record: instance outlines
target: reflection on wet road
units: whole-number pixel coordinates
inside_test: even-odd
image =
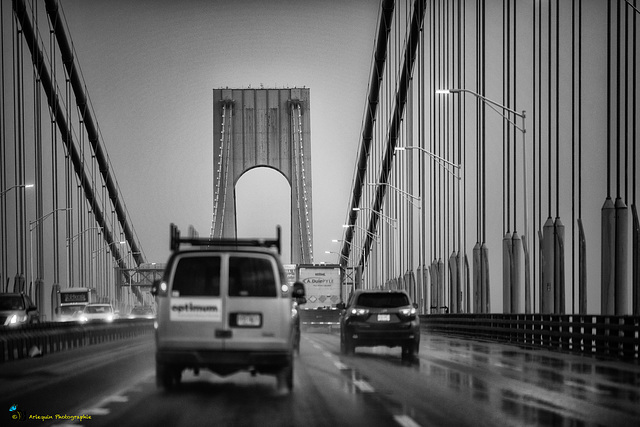
[[[397,405],[403,406],[417,425],[563,425],[613,425],[617,426],[640,425],[640,367],[633,364],[601,360],[491,343],[435,335],[429,336],[423,334],[419,357],[411,367],[402,366],[398,349],[358,349],[354,357],[340,357],[342,363],[356,370],[358,375],[366,378],[371,390],[378,390]],[[334,341],[324,334],[308,334],[310,339],[332,347]]]

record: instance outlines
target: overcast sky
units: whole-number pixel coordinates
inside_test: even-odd
[[[245,88],[310,87],[314,245],[314,262],[337,262],[337,256],[323,253],[340,249],[331,239],[341,239],[359,141],[379,7],[378,0],[280,0],[188,1],[61,0],[78,62],[82,70],[101,131],[102,137],[133,224],[148,262],[165,262],[169,254],[169,224],[174,221],[185,234],[191,224],[203,236],[208,236],[211,227],[213,195],[212,126],[212,89],[222,87]],[[267,237],[274,235],[274,221],[289,225],[288,190],[285,180],[274,173],[264,171],[246,175],[239,183],[239,235],[261,234]]]

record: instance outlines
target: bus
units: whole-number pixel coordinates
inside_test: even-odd
[[[75,321],[79,321],[79,313],[83,311],[84,307],[89,304],[97,302],[97,294],[95,288],[87,288],[79,287],[77,288],[73,288],[61,289],[59,292],[59,301],[58,305],[55,309],[55,321],[62,322]]]

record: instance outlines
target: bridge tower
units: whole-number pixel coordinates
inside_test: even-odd
[[[268,89],[255,89],[213,89],[213,172],[214,186],[211,237],[234,238],[237,234],[235,187],[241,175],[256,167],[268,167],[279,171],[287,180],[291,188],[291,263],[313,263],[311,175],[310,122],[309,88]],[[257,216],[261,207],[256,207]]]

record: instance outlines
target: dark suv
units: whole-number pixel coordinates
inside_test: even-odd
[[[162,282],[153,284],[152,292],[156,297],[157,308],[156,347],[156,377],[158,386],[167,389],[179,383],[183,369],[192,369],[196,374],[201,369],[207,369],[219,375],[226,376],[242,370],[276,376],[279,389],[292,389],[294,353],[299,335],[296,329],[295,302],[303,303],[304,287],[300,282],[289,287],[278,253],[269,248],[276,245],[279,253],[280,244],[279,229],[277,240],[251,239],[215,239],[181,238],[177,229],[172,223],[171,232],[171,247],[173,251],[165,269]],[[180,244],[191,245],[181,250]]]
[[[340,320],[340,338],[341,350],[343,354],[352,354],[357,346],[384,346],[391,347],[402,346],[402,360],[412,360],[419,350],[420,336],[419,319],[417,315],[417,305],[412,303],[410,297],[406,292],[398,290],[357,290],[351,296],[347,304],[339,304],[338,307],[342,309]]]
[[[27,324],[38,323],[40,319],[39,313],[36,306],[28,296],[22,293],[0,293],[0,326],[13,326]]]

